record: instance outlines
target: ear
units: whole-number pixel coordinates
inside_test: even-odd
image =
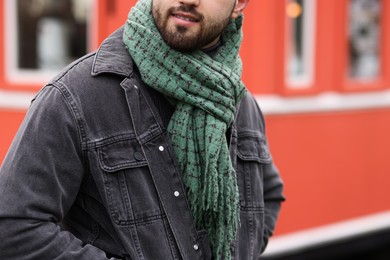
[[[233,11],[231,17],[233,19],[237,18],[243,11],[249,2],[249,0],[236,0],[236,3]]]

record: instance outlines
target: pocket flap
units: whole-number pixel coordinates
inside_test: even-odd
[[[100,165],[102,169],[108,172],[112,172],[127,168],[131,168],[143,166],[147,165],[147,162],[140,145],[137,139],[131,139],[127,140],[123,140],[105,145],[98,148],[98,152]]]
[[[238,157],[243,160],[250,161],[256,161],[260,163],[271,163],[271,157],[268,146],[265,138],[263,134],[255,134],[247,135],[238,137],[238,147],[237,145],[238,153]]]

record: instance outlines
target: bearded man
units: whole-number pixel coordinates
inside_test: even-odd
[[[103,42],[98,51],[89,54],[73,63],[44,87],[35,97],[2,165],[0,178],[0,259],[151,259],[155,260],[180,259],[258,259],[265,248],[269,238],[273,233],[283,197],[283,182],[272,160],[267,143],[263,116],[253,97],[246,89],[241,79],[242,67],[239,53],[242,37],[243,11],[250,0],[139,0],[129,13],[126,23]]]

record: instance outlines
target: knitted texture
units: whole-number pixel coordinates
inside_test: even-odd
[[[183,180],[194,219],[198,229],[207,229],[214,259],[231,259],[230,246],[235,237],[239,222],[239,196],[236,175],[231,162],[226,136],[227,129],[233,122],[236,110],[236,106],[245,93],[245,87],[241,80],[242,66],[238,53],[242,38],[242,16],[230,21],[222,35],[223,42],[216,54],[211,57],[200,50],[188,53],[182,53],[174,50],[166,45],[154,23],[152,12],[152,0],[139,0],[129,13],[124,32],[123,40],[139,70],[143,81],[148,85],[165,95],[176,108],[168,125],[168,132],[183,175]]]

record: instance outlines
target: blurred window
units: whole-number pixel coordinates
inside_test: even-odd
[[[7,76],[12,81],[29,80],[27,81],[41,80],[45,81],[49,77],[57,73],[70,62],[87,53],[89,39],[88,35],[90,19],[89,17],[92,1],[88,0],[6,0],[7,59],[6,59],[8,71]]]
[[[349,59],[348,76],[353,79],[364,80],[372,80],[378,78],[380,75],[380,69],[381,65],[380,54],[381,24],[382,13],[380,0],[349,0],[349,18],[348,29]]]
[[[286,63],[285,67],[286,75],[286,82],[289,88],[309,88],[313,82],[314,72],[314,55],[315,27],[315,10],[316,0],[286,0]]]

